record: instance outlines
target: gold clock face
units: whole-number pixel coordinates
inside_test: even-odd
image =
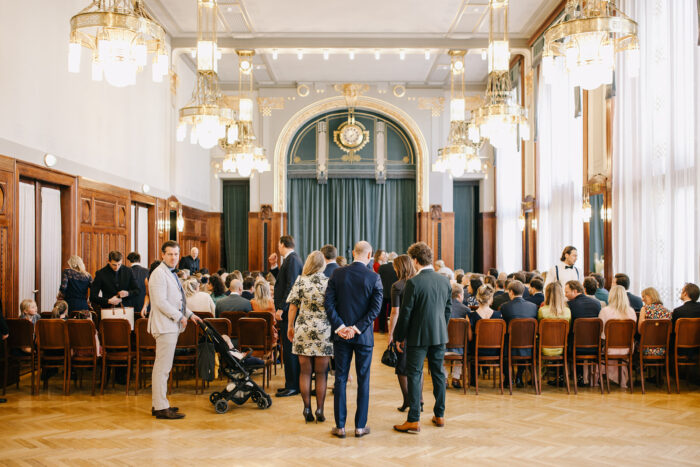
[[[355,148],[362,144],[364,137],[364,133],[362,129],[358,125],[352,124],[346,124],[339,134],[341,143],[347,147],[351,148]]]

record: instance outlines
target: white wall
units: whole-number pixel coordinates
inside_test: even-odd
[[[37,0],[18,2],[3,0],[0,4],[0,100],[3,110],[0,114],[0,154],[35,163],[42,163],[44,153],[50,152],[59,158],[55,169],[136,190],[145,182],[153,188],[152,194],[166,197],[173,194],[185,204],[204,209],[210,209],[208,152],[197,149],[192,145],[174,147],[174,125],[177,108],[173,106],[169,82],[155,83],[151,81],[150,66],[138,75],[137,85],[119,89],[102,82],[91,81],[89,51],[83,51],[80,75],[68,73],[67,62],[70,18],[89,3],[84,0]],[[177,97],[191,94],[192,71],[176,64],[180,80]]]

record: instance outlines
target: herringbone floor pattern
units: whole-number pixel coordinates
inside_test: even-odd
[[[303,424],[301,398],[274,399],[271,409],[261,410],[249,402],[240,407],[232,406],[227,414],[217,415],[208,401],[208,393],[225,385],[217,380],[205,394],[195,396],[191,381],[180,385],[169,400],[188,415],[183,421],[155,420],[150,414],[150,390],[126,397],[121,386],[106,391],[104,396],[90,397],[89,387],[73,391],[71,396],[63,397],[59,382],[53,379],[49,391],[33,397],[29,393],[28,382],[23,380],[20,389],[8,388],[8,403],[0,406],[0,465],[167,465],[355,465],[359,466],[496,464],[505,465],[700,465],[700,392],[697,387],[670,395],[652,385],[644,396],[638,391],[631,395],[616,388],[610,395],[601,396],[597,390],[585,388],[576,395],[567,396],[565,390],[545,386],[541,396],[535,396],[528,387],[503,396],[484,380],[479,396],[452,389],[447,391],[447,427],[440,429],[430,425],[432,398],[430,378],[426,377],[425,408],[421,433],[415,436],[392,432],[392,425],[404,421],[405,415],[396,411],[401,395],[393,371],[379,362],[387,337],[378,334],[372,371],[369,423],[373,433],[361,439],[336,439],[330,435],[333,417],[333,397],[329,390],[326,406],[327,423]],[[349,390],[349,430],[352,426],[355,391]],[[282,384],[281,372],[272,381],[270,393]]]

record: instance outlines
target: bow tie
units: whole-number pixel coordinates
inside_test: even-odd
[[[574,269],[574,266],[565,266],[565,269]]]

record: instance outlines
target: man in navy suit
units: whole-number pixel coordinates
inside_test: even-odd
[[[347,413],[346,406],[346,385],[351,362],[354,352],[358,383],[357,406],[355,417],[355,437],[361,437],[369,433],[370,429],[366,424],[369,401],[369,382],[371,361],[374,343],[373,330],[373,323],[380,311],[383,297],[382,285],[379,275],[368,269],[367,265],[371,259],[372,247],[367,241],[360,241],[355,246],[353,252],[354,262],[348,266],[336,270],[329,279],[325,295],[325,311],[331,326],[334,344],[335,371],[334,404],[335,426],[332,430],[333,435],[342,438],[346,437],[345,426]]]
[[[325,244],[320,250],[324,256],[326,265],[323,272],[326,277],[330,278],[333,272],[339,267],[336,261],[337,255],[337,251],[336,247],[330,244]]]
[[[269,259],[271,267],[271,272],[276,279],[273,296],[276,310],[276,317],[280,324],[280,329],[288,329],[287,315],[288,309],[287,298],[297,277],[301,274],[303,267],[302,261],[294,250],[295,244],[293,237],[285,235],[281,237],[278,246],[279,252],[283,259],[282,265],[278,268],[277,261],[277,254],[271,255]],[[299,394],[299,382],[300,368],[298,358],[292,351],[292,343],[288,338],[286,333],[282,331],[281,335],[283,350],[285,377],[285,386],[277,391],[276,397],[285,397]]]
[[[529,291],[530,293],[528,297],[524,297],[525,300],[535,304],[539,308],[544,301],[544,297],[543,290],[544,284],[542,280],[538,278],[533,278],[529,285]]]
[[[565,283],[564,292],[568,302],[568,306],[571,312],[571,320],[568,339],[570,350],[573,345],[573,332],[575,320],[581,318],[597,318],[601,310],[601,302],[596,298],[585,295],[583,286],[580,281],[572,280]],[[577,368],[574,368],[574,374],[578,379],[578,384],[583,384],[583,376],[578,372]],[[563,375],[560,375],[559,382],[551,381],[547,384],[554,385],[564,383]],[[576,352],[582,354],[591,350],[587,349],[581,349]]]
[[[146,294],[146,280],[149,274],[149,270],[140,264],[141,258],[139,252],[132,252],[127,255],[126,262],[126,266],[131,268],[132,271],[140,292],[136,295],[129,297],[128,304],[134,308],[134,313],[139,314],[142,312]]]
[[[510,300],[502,305],[500,309],[502,315],[507,325],[512,319],[521,318],[532,318],[537,319],[537,312],[538,308],[535,304],[525,300],[523,294],[525,288],[523,283],[518,280],[513,280],[508,285],[507,290]],[[522,374],[524,367],[519,366],[516,375],[516,387],[523,387]],[[514,355],[523,356],[531,356],[531,349],[516,349],[512,351]],[[507,350],[507,340],[503,345]],[[505,351],[504,355],[508,354]]]
[[[614,276],[612,283],[614,285],[620,285],[624,287],[627,292],[627,295],[631,306],[635,312],[639,313],[641,309],[644,305],[641,297],[635,295],[629,292],[630,282],[630,277],[623,273],[619,273]]]

